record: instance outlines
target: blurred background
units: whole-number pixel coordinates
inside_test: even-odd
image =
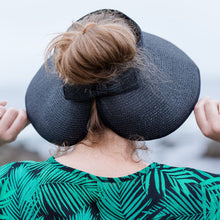
[[[120,10],[136,21],[144,31],[157,35],[170,41],[175,44],[188,54],[200,68],[202,84],[201,91],[201,97],[208,96],[220,100],[219,90],[220,76],[220,64],[219,66],[220,52],[220,4],[219,0],[183,0],[179,1],[173,0],[113,0],[109,1],[95,0],[91,1],[87,0],[76,1],[70,0],[40,0],[36,1],[24,0],[11,0],[5,1],[1,0],[0,15],[0,100],[8,100],[8,107],[25,108],[24,102],[25,92],[30,81],[34,75],[43,63],[45,49],[50,40],[58,33],[63,32],[69,27],[71,23],[86,14],[97,9],[108,8]],[[203,136],[197,127],[193,113],[182,127],[172,134],[164,138],[154,141],[146,142],[149,149],[148,153],[141,156],[148,162],[155,161],[176,166],[187,166],[196,168],[211,172],[220,173],[220,148],[219,144],[208,139]],[[12,161],[27,160],[46,160],[50,155],[48,150],[56,148],[40,137],[30,124],[18,137],[14,143],[4,146],[0,148],[0,164]]]

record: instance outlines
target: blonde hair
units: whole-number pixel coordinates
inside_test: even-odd
[[[73,23],[68,32],[59,34],[49,44],[46,54],[46,58],[52,54],[54,58],[56,68],[64,82],[72,85],[77,84],[85,85],[102,82],[104,80],[110,79],[131,67],[138,66],[141,60],[138,56],[138,50],[136,46],[136,37],[129,25],[122,21],[122,19],[112,21],[112,19],[102,20],[96,20],[94,16],[91,23],[89,20]],[[93,138],[89,141],[93,143],[97,143],[105,126],[98,115],[95,98],[92,102],[91,116],[87,127],[89,135]],[[138,148],[134,141],[130,140],[130,144],[134,149]],[[138,140],[142,140],[141,136]]]
[[[61,77],[64,78],[65,82],[71,84],[88,84],[97,83],[112,77],[118,73],[118,67],[134,59],[136,52],[136,43],[134,35],[128,28],[118,24],[101,24],[89,23],[84,26],[75,23],[77,30],[60,34],[53,39],[49,45],[47,54],[51,54],[54,51],[55,66]]]

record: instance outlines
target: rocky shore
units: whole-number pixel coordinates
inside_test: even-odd
[[[207,150],[205,151],[203,156],[205,157],[218,158],[220,159],[220,144],[219,142],[211,141],[210,141],[207,146]]]
[[[22,143],[17,143],[16,145],[14,144],[8,144],[0,147],[0,166],[10,162],[19,161],[31,160],[36,161],[42,161],[43,159],[39,154],[38,152],[33,152],[26,149]]]

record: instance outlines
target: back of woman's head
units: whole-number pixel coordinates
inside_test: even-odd
[[[61,77],[65,83],[86,85],[96,83],[113,78],[117,75],[134,65],[133,61],[135,60],[136,54],[136,38],[131,28],[121,19],[114,19],[110,16],[109,18],[101,15],[93,16],[72,24],[71,28],[65,33],[60,34],[51,41],[48,47],[47,56],[54,52],[55,66]],[[95,133],[100,136],[105,126],[101,121],[96,108],[96,100],[94,99],[92,104],[91,117],[87,127],[91,137]],[[94,143],[99,138],[94,138]]]
[[[90,22],[86,24],[75,23],[73,26],[74,28],[72,31],[61,34],[52,40],[48,50],[50,54],[54,49],[55,66],[61,77],[69,84],[88,84],[97,83],[103,80],[110,78],[119,73],[123,66],[134,58],[136,53],[136,42],[135,37],[131,30],[126,26],[121,24],[111,23],[97,24],[99,23]]]

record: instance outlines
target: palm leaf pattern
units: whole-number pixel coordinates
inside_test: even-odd
[[[158,220],[162,219],[195,220],[205,219],[216,220],[220,219],[220,175],[213,174],[195,169],[174,167],[154,162],[142,170],[136,173],[122,177],[114,178],[100,177],[75,169],[65,166],[57,162],[54,157],[50,157],[48,160],[41,162],[28,161],[11,163],[0,167],[0,219],[21,219],[30,220],[34,219],[43,220],[59,220],[63,219],[70,220],[93,220],[142,219]]]

